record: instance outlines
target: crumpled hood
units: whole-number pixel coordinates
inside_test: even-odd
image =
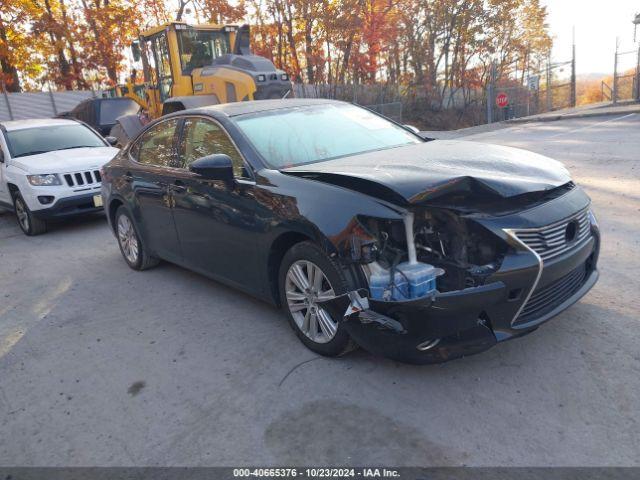
[[[317,163],[282,169],[281,173],[309,178],[342,186],[395,203],[419,204],[448,194],[469,193],[508,198],[527,193],[554,189],[571,181],[570,174],[561,163],[547,157],[521,149],[463,141],[434,141],[426,143],[366,153]]]
[[[53,151],[41,154],[15,158],[10,160],[11,164],[27,172],[37,174],[62,173],[67,173],[100,168],[114,157],[120,151],[112,147],[91,147],[89,148],[81,148]]]

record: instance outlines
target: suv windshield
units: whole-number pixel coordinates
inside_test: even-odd
[[[100,118],[99,125],[108,125],[115,124],[117,118],[124,115],[135,114],[138,112],[139,108],[138,104],[134,101],[130,99],[106,99],[100,101]]]
[[[104,141],[96,134],[86,127],[80,124],[73,124],[71,125],[55,125],[31,128],[9,131],[5,132],[10,153],[12,158],[27,156],[57,150],[87,147],[106,147]]]
[[[268,164],[273,168],[280,168],[315,162],[372,151],[397,147],[405,145],[422,143],[421,139],[397,125],[365,109],[347,104],[323,104],[263,112],[236,117],[237,125],[253,144]]]
[[[183,74],[190,74],[193,69],[206,66],[211,64],[212,60],[224,54],[229,53],[229,41],[227,32],[189,29],[177,30],[179,45],[181,67]]]

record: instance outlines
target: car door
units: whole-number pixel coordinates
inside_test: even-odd
[[[186,117],[182,126],[178,152],[181,169],[177,172],[170,186],[173,195],[174,217],[185,261],[192,268],[217,277],[221,277],[248,291],[258,287],[258,280],[255,275],[256,255],[256,216],[255,186],[248,166],[222,126],[214,121],[204,117]],[[190,163],[197,159],[215,153],[223,153],[230,156],[234,165],[235,180],[231,182],[204,179],[188,170]]]
[[[168,189],[169,181],[173,180],[176,163],[176,135],[180,119],[170,119],[158,123],[145,132],[132,146],[130,153],[132,161],[129,168],[124,174],[126,179],[131,182],[135,198],[139,211],[140,228],[152,251],[164,259],[180,263],[182,259],[181,251],[172,212],[172,204]]]

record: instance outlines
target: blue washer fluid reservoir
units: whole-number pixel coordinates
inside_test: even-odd
[[[391,278],[389,270],[385,269],[378,264],[374,263],[370,265],[371,274],[369,280],[369,287],[371,298],[378,300],[389,301],[398,301],[421,298],[435,292],[436,288],[436,278],[444,273],[444,270],[425,263],[413,263],[405,262],[398,265],[395,269],[393,279]]]
[[[444,273],[444,270],[435,267],[429,264],[419,262],[413,263],[405,262],[400,264],[396,267],[408,284],[408,299],[415,299],[430,295],[436,291],[436,278]]]

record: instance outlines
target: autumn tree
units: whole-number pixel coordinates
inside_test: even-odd
[[[13,92],[20,91],[21,83],[19,72],[26,74],[35,74],[38,70],[36,62],[33,62],[29,31],[25,26],[30,18],[34,18],[33,7],[29,2],[18,2],[7,0],[0,0],[0,7],[0,82],[7,91]]]

